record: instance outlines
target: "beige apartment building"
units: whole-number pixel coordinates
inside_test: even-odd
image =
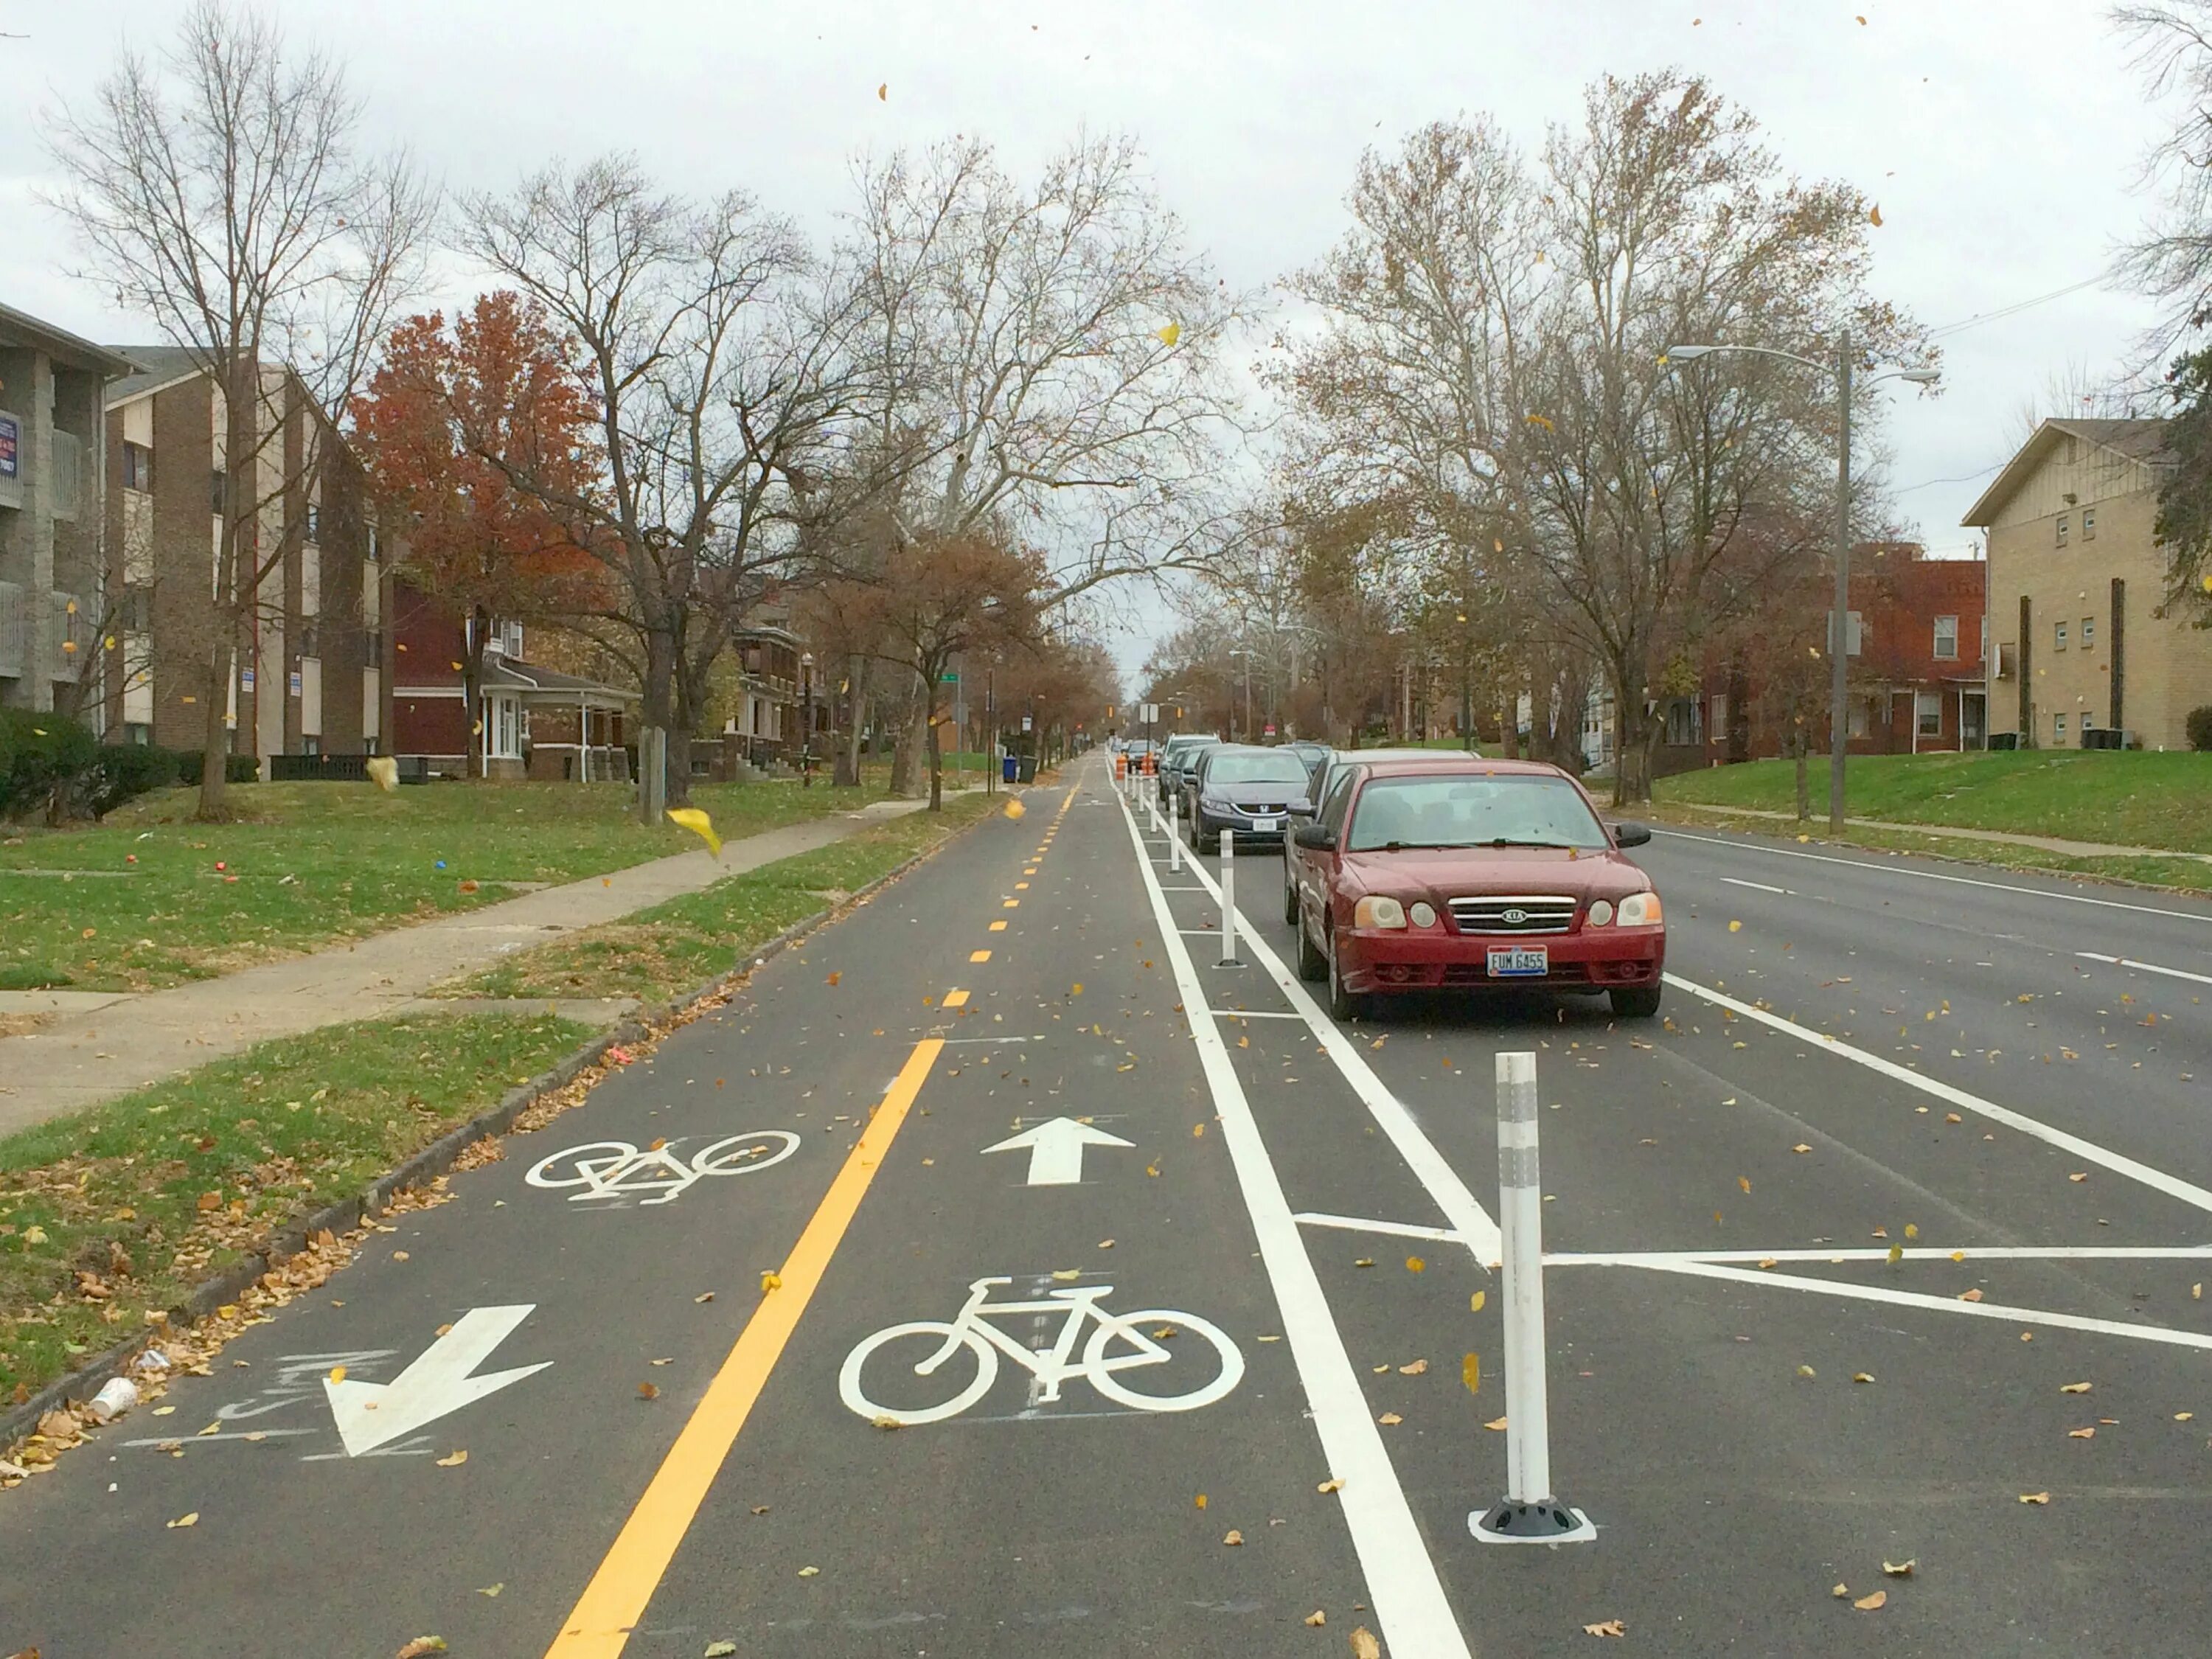
[[[1988,718],[1994,747],[2009,732],[2021,747],[2138,746],[2148,750],[2187,748],[2185,723],[2191,708],[2212,703],[2212,632],[2155,614],[2166,592],[2169,562],[2154,536],[2158,489],[2172,467],[2164,447],[2164,420],[2046,420],[2011,460],[1961,521],[1987,534]]]

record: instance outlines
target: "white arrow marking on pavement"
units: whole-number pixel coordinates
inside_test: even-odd
[[[546,1367],[550,1361],[476,1376],[470,1373],[534,1310],[534,1304],[472,1309],[388,1384],[323,1379],[327,1398],[348,1455],[356,1457],[414,1432],[438,1419]]]
[[[1026,1182],[1028,1186],[1076,1184],[1081,1181],[1085,1146],[1096,1146],[1130,1148],[1133,1144],[1091,1126],[1064,1117],[1057,1117],[983,1150],[986,1154],[1026,1148],[1031,1152]]]

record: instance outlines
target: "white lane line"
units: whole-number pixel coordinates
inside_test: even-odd
[[[1776,1030],[1793,1035],[1910,1087],[2030,1135],[2194,1206],[2212,1212],[2212,1191],[1917,1072],[1669,972],[1663,976],[1668,985]]]
[[[1775,895],[1790,896],[1790,890],[1761,883],[1738,878],[1722,877],[1721,880],[1725,884],[1752,889]]]
[[[1680,1261],[1734,1263],[1766,1261],[1812,1262],[1883,1261],[1889,1256],[1887,1249],[1855,1247],[1845,1250],[1810,1248],[1763,1250],[1582,1252],[1545,1253],[1546,1265],[1634,1266],[1657,1267]],[[1914,1261],[1951,1260],[1955,1253],[1969,1262],[1994,1260],[2168,1260],[2212,1259],[2212,1245],[2175,1246],[2005,1246],[1949,1249],[1940,1247],[1904,1247],[1901,1259]]]
[[[1218,1018],[1237,1019],[1266,1018],[1270,1019],[1302,1019],[1303,1016],[1292,1011],[1260,1011],[1213,1008],[1207,1011]]]
[[[1203,1070],[1330,1474],[1345,1483],[1338,1495],[1389,1651],[1429,1659],[1472,1659],[1337,1327],[1221,1033],[1212,1021],[1193,1022],[1190,1033]],[[1124,815],[1139,867],[1186,1006],[1207,1006],[1206,983],[1175,930],[1167,902],[1144,850],[1133,813]]]
[[[1727,1281],[1781,1287],[1969,1316],[2126,1337],[2172,1346],[2212,1351],[2212,1335],[2126,1322],[2113,1321],[1985,1302],[1966,1303],[1951,1297],[1693,1261],[1633,1261],[1626,1263],[1654,1271]]]
[[[1249,925],[1249,916],[1239,910],[1237,928],[1249,945],[1259,964],[1305,1021],[1333,1062],[1472,1253],[1486,1269],[1501,1261],[1502,1237],[1497,1224],[1396,1097],[1269,945]],[[1218,899],[1218,890],[1202,866],[1194,861],[1191,870]]]
[[[1299,1212],[1294,1218],[1302,1224],[1440,1242],[1464,1243],[1461,1234],[1450,1229],[1341,1216],[1325,1212]]]
[[[2212,985],[2212,976],[2169,968],[2134,959],[2083,951],[2075,952],[2077,957],[2129,969],[2174,977],[2203,984]]]
[[[1951,875],[1901,866],[1766,846],[1756,841],[1733,841],[1673,830],[1655,830],[1655,836],[1729,848],[1844,866],[1869,872],[1905,876],[2000,891],[2031,897],[2061,901],[2212,925],[2212,914],[2181,911]]]

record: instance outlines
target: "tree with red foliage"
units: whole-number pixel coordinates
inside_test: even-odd
[[[526,620],[574,615],[593,607],[593,562],[580,538],[538,492],[521,490],[511,480],[517,467],[580,498],[589,491],[598,467],[586,435],[596,415],[564,342],[538,303],[503,290],[482,296],[449,327],[441,312],[412,317],[394,329],[383,362],[355,407],[356,438],[380,507],[404,514],[406,546],[398,567],[411,582],[466,617],[463,685],[470,718],[468,775],[482,774],[484,738],[482,695],[484,653],[495,617]]]

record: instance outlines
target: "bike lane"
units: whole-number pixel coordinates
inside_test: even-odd
[[[1018,880],[984,904],[944,915],[948,937],[992,954],[914,1001],[913,1015],[947,1045],[790,1344],[622,1650],[584,1619],[552,1655],[689,1653],[726,1640],[736,1650],[842,1656],[1185,1653],[1234,1656],[1345,1651],[1354,1630],[1384,1626],[1346,1517],[1352,1500],[1315,1420],[1295,1286],[1286,1297],[1223,1104],[1188,1029],[1170,946],[1131,888],[1126,829],[1103,779],[1086,773],[1076,801]],[[951,1359],[925,1377],[915,1367],[950,1344]]]
[[[503,1158],[449,1178],[447,1202],[389,1215],[328,1284],[242,1328],[203,1376],[185,1377],[0,1502],[0,1653],[35,1646],[50,1659],[133,1652],[276,1653],[385,1659],[416,1635],[438,1634],[456,1654],[540,1655],[552,1644],[638,1499],[763,1304],[763,1274],[781,1270],[855,1160],[860,1136],[903,1076],[917,1079],[931,1013],[921,999],[967,970],[969,949],[947,923],[1000,902],[1060,799],[1037,791],[1024,823],[994,817],[845,917],[765,965],[726,1003],[609,1071],[579,1106],[502,1143]]]

